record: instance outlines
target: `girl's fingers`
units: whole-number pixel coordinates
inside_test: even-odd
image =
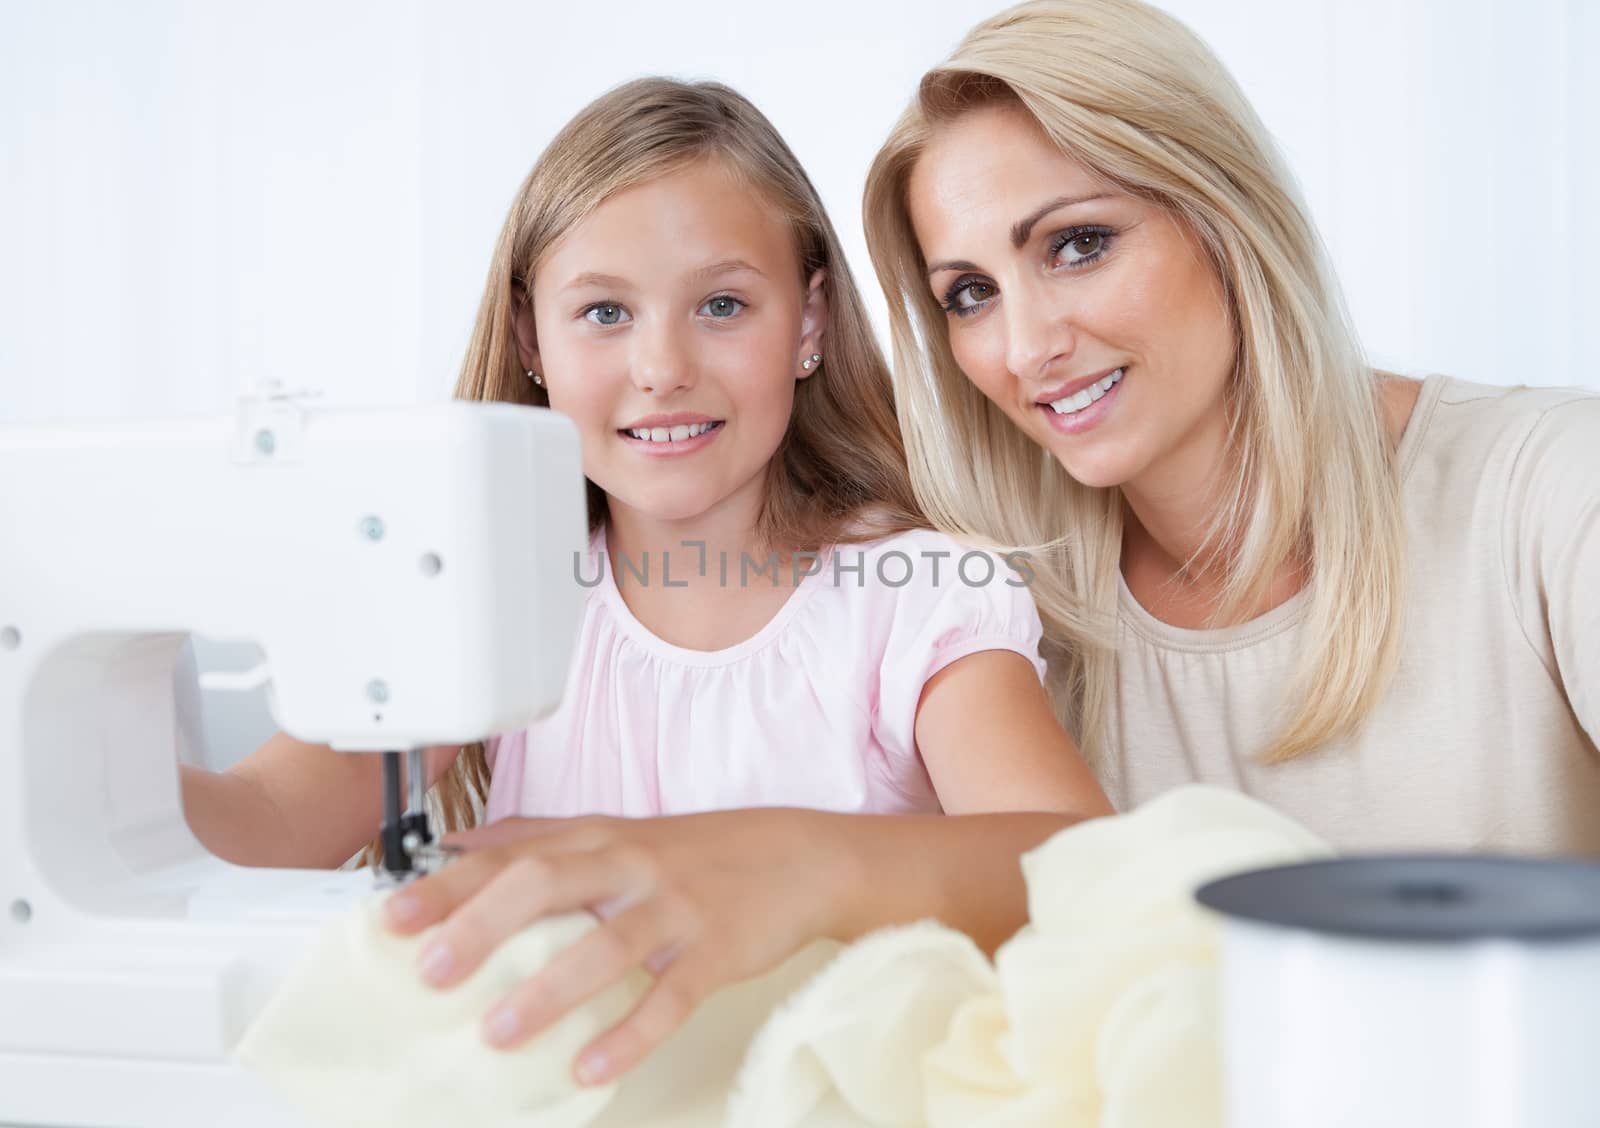
[[[442,919],[491,881],[506,864],[506,859],[484,853],[463,855],[438,872],[419,879],[390,895],[383,905],[384,921],[390,929],[401,934],[414,933]]]
[[[472,973],[497,946],[541,917],[580,909],[596,901],[626,893],[630,873],[614,856],[601,853],[574,853],[545,857],[519,851],[481,890],[454,909],[423,951],[419,962],[424,980],[437,987],[450,987]],[[445,877],[453,866],[434,876]]]
[[[574,1072],[580,1083],[587,1085],[602,1084],[633,1068],[650,1052],[683,1024],[717,982],[709,967],[685,953],[670,965],[626,1019],[591,1043],[579,1056]]]
[[[518,986],[485,1018],[484,1036],[491,1044],[507,1049],[518,1046],[564,1016],[568,1012],[625,977],[629,971],[673,944],[673,933],[667,913],[654,901],[632,907],[601,925],[555,957],[544,969]]]
[[[499,833],[508,838],[510,844],[494,846],[475,837],[471,842],[460,841],[481,832],[446,838],[446,844],[466,846],[463,852],[439,871],[415,881],[389,897],[384,906],[385,921],[392,930],[402,934],[414,933],[445,918],[498,874],[521,859],[535,859],[595,849],[605,844],[605,830],[584,820],[502,820],[509,825]],[[498,823],[481,831],[485,834],[503,825]]]

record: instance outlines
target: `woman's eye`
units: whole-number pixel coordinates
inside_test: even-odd
[[[725,295],[709,299],[701,308],[702,312],[714,318],[727,318],[734,315],[744,308],[745,304],[738,299]]]
[[[944,304],[947,311],[963,314],[974,311],[992,298],[996,291],[992,284],[976,280],[960,280],[947,294]]]
[[[618,305],[606,303],[589,306],[584,313],[584,317],[591,322],[603,326],[612,326],[629,319],[628,314]]]
[[[1105,251],[1110,241],[1110,232],[1098,230],[1081,230],[1076,232],[1068,232],[1058,238],[1054,250],[1054,257],[1065,265],[1070,266],[1082,264],[1099,258]]]
[[[985,283],[972,283],[962,289],[958,297],[958,304],[967,306],[978,305],[992,297],[993,293],[993,287]]]

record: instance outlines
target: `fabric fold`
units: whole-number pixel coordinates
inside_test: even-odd
[[[415,969],[422,938],[395,938],[382,929],[376,898],[330,926],[242,1043],[237,1058],[330,1128],[430,1128],[444,1122],[487,1128],[1010,1128],[1212,1128],[1221,1124],[1217,959],[1220,923],[1192,900],[1195,887],[1229,873],[1330,855],[1322,841],[1259,802],[1222,789],[1191,785],[1168,794],[1129,814],[1101,818],[1061,832],[1022,859],[1031,919],[990,961],[967,936],[931,921],[885,930],[847,946],[815,943],[777,970],[714,994],[686,1025],[617,1085],[593,1091],[577,1088],[569,1071],[579,1048],[626,1013],[650,983],[637,971],[516,1052],[493,1051],[480,1039],[481,1016],[506,992],[595,925],[587,914],[540,921],[501,947],[465,985],[443,993],[423,987]]]

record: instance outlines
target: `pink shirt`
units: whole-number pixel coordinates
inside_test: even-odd
[[[777,805],[872,813],[936,812],[941,808],[914,741],[914,720],[924,684],[956,659],[984,650],[1012,650],[1029,658],[1041,679],[1040,621],[1025,583],[1026,567],[968,548],[937,532],[919,530],[826,551],[766,626],[745,641],[719,651],[694,651],[668,644],[645,629],[626,607],[599,537],[581,575],[592,582],[562,703],[553,714],[522,731],[488,742],[493,775],[485,821],[506,817],[593,814],[640,816]],[[729,558],[726,583],[740,582],[740,562]],[[638,582],[634,573],[622,573],[622,586]],[[772,582],[752,571],[747,582]]]

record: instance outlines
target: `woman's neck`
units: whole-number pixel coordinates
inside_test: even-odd
[[[1235,542],[1209,543],[1229,496],[1230,481],[1239,457],[1229,441],[1225,421],[1218,419],[1202,427],[1162,462],[1122,488],[1125,507],[1121,567],[1125,581],[1138,602],[1155,617],[1174,626],[1197,629],[1249,621],[1286,601],[1305,586],[1310,574],[1310,561],[1301,554],[1280,564],[1253,606],[1241,608],[1225,622],[1215,621],[1236,556]],[[1420,393],[1421,382],[1376,372],[1382,421],[1388,442],[1398,448]]]
[[[1139,529],[1137,552],[1159,554],[1172,571],[1191,570],[1203,562],[1206,550],[1217,547],[1207,543],[1228,496],[1228,488],[1238,456],[1229,443],[1227,422],[1220,408],[1214,415],[1198,424],[1174,449],[1121,488],[1128,526]]]
[[[1227,539],[1230,527],[1223,519],[1237,467],[1238,453],[1230,439],[1225,417],[1220,411],[1196,427],[1177,448],[1122,488],[1125,521],[1120,563],[1125,581],[1138,602],[1155,617],[1174,626],[1194,629],[1225,624],[1216,621],[1237,556],[1237,543]],[[1260,600],[1231,617],[1244,622],[1285,601],[1303,586],[1306,574],[1303,560],[1281,564]]]

